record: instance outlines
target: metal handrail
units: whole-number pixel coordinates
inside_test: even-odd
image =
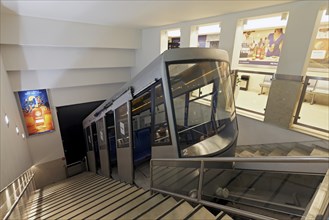
[[[7,186],[0,190],[0,194],[8,188],[15,182],[20,178],[28,172],[26,171],[28,171],[32,168],[30,168],[26,170],[19,176],[7,185]]]
[[[270,157],[257,157],[247,158],[239,157],[241,158],[235,157],[207,158],[190,158],[168,159],[167,158],[161,159],[152,159],[151,161],[151,165],[153,161],[166,162],[219,162],[253,162],[251,163],[258,162],[263,162],[267,163],[272,162],[296,163],[308,162],[317,163],[329,163],[329,158],[327,157],[305,157],[301,156],[291,157],[274,156]]]
[[[19,196],[17,198],[14,203],[4,217],[3,220],[7,220],[14,210],[21,198],[25,192],[27,188],[30,184],[32,182],[32,178],[33,179],[35,174],[33,172],[32,175],[30,179],[29,178],[28,182],[24,188],[21,192]]]
[[[317,163],[322,163],[329,164],[329,158],[323,157],[267,157],[240,158],[232,157],[227,157],[223,158],[191,158],[169,159],[152,159],[150,162],[151,168],[150,184],[150,188],[151,192],[157,192],[165,194],[184,199],[188,201],[197,203],[224,211],[225,212],[250,218],[260,220],[271,220],[276,219],[270,217],[261,215],[238,209],[203,200],[202,197],[202,189],[204,178],[203,174],[205,169],[204,162],[240,162],[263,163],[277,162],[286,163],[310,163],[308,162]],[[199,176],[198,191],[197,198],[192,198],[188,196],[171,192],[166,190],[158,189],[154,188],[153,179],[153,166],[155,162],[165,162],[172,163],[177,162],[181,163],[196,162],[200,163],[199,170]]]
[[[275,75],[275,72],[267,72],[261,71],[247,70],[236,69],[235,72],[236,70],[238,74],[238,72],[249,73],[254,74],[269,75]]]

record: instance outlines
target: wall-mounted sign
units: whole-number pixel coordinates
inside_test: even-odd
[[[28,133],[30,135],[38,134],[46,132],[50,132],[54,130],[54,126],[51,111],[48,99],[47,92],[44,88],[43,90],[36,90],[22,91],[18,92],[19,99],[24,118]]]

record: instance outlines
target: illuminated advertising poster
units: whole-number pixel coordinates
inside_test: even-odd
[[[324,27],[320,28],[317,34],[311,55],[310,64],[309,62],[309,67],[316,68],[323,68],[328,69],[329,67],[329,27]]]
[[[27,129],[29,135],[33,135],[48,132],[54,131],[54,126],[51,112],[48,99],[47,92],[44,88],[43,90],[34,90],[24,91],[18,92],[18,94],[23,114]]]
[[[240,51],[239,64],[267,65],[268,66],[277,66],[278,64],[282,46],[284,39],[285,34],[284,33],[284,28],[276,28],[272,30],[258,30],[244,31],[243,36],[242,47]]]

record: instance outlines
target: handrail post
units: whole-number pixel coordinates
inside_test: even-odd
[[[152,196],[153,194],[153,160],[150,160],[150,190]]]
[[[199,171],[199,178],[198,189],[197,200],[200,201],[201,201],[202,193],[203,182],[204,174],[204,162],[205,161],[201,160]]]

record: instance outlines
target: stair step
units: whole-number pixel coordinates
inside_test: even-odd
[[[148,209],[153,206],[153,205],[158,203],[164,199],[164,196],[160,194],[157,194],[157,195],[147,201],[135,208],[131,210],[127,213],[118,218],[121,219],[134,219],[142,212]]]
[[[143,220],[155,219],[159,216],[166,212],[168,210],[174,207],[177,203],[177,202],[174,198],[170,197],[170,198],[166,200],[152,209],[141,216],[137,219],[145,219]]]
[[[329,150],[322,148],[317,146],[317,147],[314,148],[310,155],[311,156],[318,156],[325,157],[329,157]]]
[[[86,217],[94,215],[101,210],[102,211],[107,210],[105,209],[110,210],[110,208],[107,208],[119,201],[123,198],[128,196],[129,194],[136,193],[136,191],[137,189],[140,194],[142,192],[136,187],[128,187],[128,189],[124,189],[126,190],[119,192],[121,193],[117,195],[106,200],[101,203],[98,203],[93,206],[89,209],[84,209],[87,211],[84,211],[79,214],[74,216],[74,219],[79,219],[86,218]],[[106,212],[102,213],[105,214]]]
[[[108,214],[109,211],[114,210],[121,207],[122,206],[127,203],[131,200],[141,195],[146,192],[144,191],[146,190],[140,189],[135,192],[134,192],[129,195],[127,195],[128,193],[127,194],[123,193],[124,195],[118,200],[113,203],[108,204],[106,201],[106,203],[103,203],[108,205],[103,205],[99,206],[95,213],[89,216],[83,217],[81,218],[94,219],[98,219]]]
[[[188,218],[186,219],[193,220],[214,220],[216,219],[214,215],[207,210],[206,208],[202,207],[200,209],[191,216]]]
[[[89,204],[95,201],[100,200],[112,194],[117,189],[125,185],[124,183],[120,183],[118,182],[114,185],[110,185],[106,187],[105,186],[102,192],[95,195],[91,197],[92,196],[87,197],[77,200],[75,200],[71,203],[59,209],[56,209],[57,214],[54,214],[50,216],[42,216],[45,218],[57,219],[66,217],[65,218],[67,219],[69,215],[72,215],[76,209],[83,208]]]
[[[121,204],[120,207],[114,208],[112,208],[112,211],[108,214],[100,218],[103,219],[116,219],[127,211],[137,206],[141,205],[144,201],[148,200],[151,196],[150,192],[148,190],[147,192],[145,191],[146,192],[142,194],[129,201],[126,201]]]
[[[239,157],[254,157],[254,153],[247,150],[242,151],[239,155]]]
[[[135,189],[137,188],[132,188],[130,185],[122,183],[120,183],[120,185],[116,187],[112,187],[114,191],[106,195],[101,197],[102,198],[97,198],[97,200],[86,203],[88,204],[83,204],[82,202],[82,206],[76,207],[76,209],[70,213],[60,217],[61,218],[69,219],[79,215],[82,215],[95,207],[104,203],[110,200],[113,201],[117,196],[115,195],[119,195],[127,191],[130,191]]]
[[[268,156],[284,156],[288,153],[282,149],[278,148],[274,149],[271,153],[270,152]]]
[[[221,220],[233,220],[233,218],[232,218],[228,215],[223,212],[220,212],[216,217],[216,219]]]
[[[172,220],[173,219],[183,219],[187,214],[193,210],[193,208],[188,202],[184,202],[178,206],[173,210],[161,218],[162,219]]]
[[[300,148],[294,148],[286,155],[289,156],[308,156],[309,154],[307,151]]]

